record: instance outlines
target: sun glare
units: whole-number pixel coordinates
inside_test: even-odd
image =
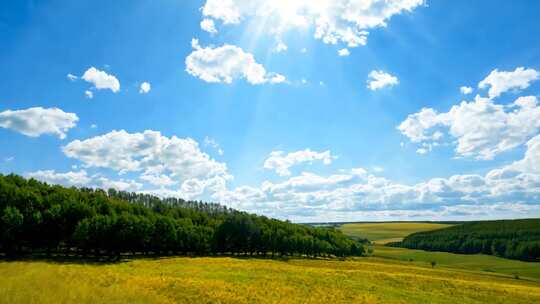
[[[296,26],[305,27],[309,25],[309,17],[315,16],[324,11],[324,9],[328,7],[329,1],[325,0],[317,0],[313,1],[305,0],[298,0],[294,1],[286,0],[277,0],[269,2],[269,13],[277,15],[281,26]]]

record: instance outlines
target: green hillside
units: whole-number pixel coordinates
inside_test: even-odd
[[[414,233],[404,238],[403,241],[392,245],[413,249],[420,249],[432,251],[439,251],[468,254],[475,254],[479,253],[498,256],[513,259],[517,259],[531,261],[536,261],[540,259],[540,219],[523,219],[519,220],[506,220],[488,221],[470,222],[438,230],[419,232]]]

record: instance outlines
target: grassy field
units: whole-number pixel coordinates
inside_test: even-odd
[[[389,247],[373,245],[373,256],[342,261],[332,260],[291,259],[287,261],[264,259],[248,259],[223,257],[189,258],[137,259],[113,264],[83,263],[63,263],[43,261],[0,261],[0,304],[37,303],[277,303],[526,303],[540,303],[540,263],[529,263],[482,255],[464,255]],[[352,224],[342,228],[350,235],[377,240],[397,239],[415,231],[442,228],[440,224],[412,223],[385,223],[381,224]],[[438,262],[434,269],[430,266],[431,260]]]
[[[339,227],[346,235],[356,238],[360,238],[367,239],[377,244],[384,244],[391,242],[401,241],[406,236],[413,233],[418,232],[439,229],[452,226],[448,224],[429,223],[407,222],[394,222],[390,223],[357,223],[345,224]]]
[[[416,232],[438,229],[450,226],[446,224],[424,223],[419,223],[410,222],[406,223],[358,223],[342,225],[340,228],[344,233],[352,237],[361,238],[367,238],[375,244],[372,248],[374,257],[391,259],[403,261],[407,261],[411,264],[426,266],[435,261],[439,267],[445,267],[461,269],[469,271],[476,271],[491,272],[511,276],[517,275],[521,278],[540,282],[540,263],[534,263],[505,259],[493,256],[485,255],[471,255],[457,254],[442,252],[432,252],[402,248],[396,248],[381,246],[391,241],[398,241],[410,234]]]
[[[521,278],[540,282],[540,263],[526,262],[515,260],[506,259],[494,256],[478,254],[472,255],[457,254],[442,252],[431,252],[420,250],[415,250],[404,248],[397,248],[381,246],[374,246],[373,256],[377,257],[394,259],[404,261],[409,261],[414,264],[424,265],[427,266],[433,261],[437,262],[438,267],[448,267],[472,271],[480,271],[497,273],[512,276],[517,275]]]
[[[431,268],[387,259],[371,258],[361,258],[345,261],[296,259],[287,261],[223,258],[186,258],[144,259],[114,264],[75,264],[31,261],[11,262],[0,262],[0,303],[16,304],[21,303],[160,303],[540,303],[540,284],[483,273],[474,273],[442,268]]]

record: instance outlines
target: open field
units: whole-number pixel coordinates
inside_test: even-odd
[[[505,274],[511,276],[518,275],[520,278],[534,280],[540,283],[540,263],[528,262],[507,259],[489,255],[477,254],[470,255],[449,253],[445,252],[433,252],[403,248],[399,248],[380,246],[373,246],[373,256],[377,257],[394,259],[404,261],[409,261],[421,265],[427,265],[435,260],[438,266],[455,268],[473,271],[481,271]]]
[[[373,256],[376,257],[406,261],[412,264],[427,266],[433,261],[437,262],[438,267],[445,267],[461,269],[469,271],[482,271],[503,274],[509,276],[517,275],[522,278],[540,282],[540,263],[524,262],[516,260],[510,260],[494,256],[478,254],[471,255],[447,253],[448,252],[433,252],[403,248],[397,248],[381,246],[391,241],[399,241],[404,237],[414,232],[425,231],[443,228],[450,226],[446,224],[424,223],[414,223],[370,223],[346,224],[340,227],[343,232],[352,237],[363,238],[367,238],[375,243],[373,247]]]
[[[388,223],[356,223],[344,224],[338,228],[343,231],[343,233],[351,237],[367,239],[377,244],[383,244],[400,241],[407,235],[417,232],[426,231],[444,228],[451,226],[450,224],[431,223],[411,222],[392,222]]]
[[[413,264],[375,258],[361,258],[346,261],[297,259],[286,261],[227,258],[182,258],[144,259],[114,264],[77,264],[29,261],[13,262],[0,262],[0,303],[155,303],[385,303],[540,303],[540,284],[483,273],[473,273],[437,267],[433,269]]]

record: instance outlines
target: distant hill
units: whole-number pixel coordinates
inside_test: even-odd
[[[387,244],[391,246],[425,250],[430,251],[439,251],[468,254],[475,254],[480,253],[499,256],[512,259],[516,259],[528,261],[540,261],[540,219],[522,219],[518,220],[505,220],[487,221],[469,222],[441,229],[414,233],[404,238],[403,241]]]

